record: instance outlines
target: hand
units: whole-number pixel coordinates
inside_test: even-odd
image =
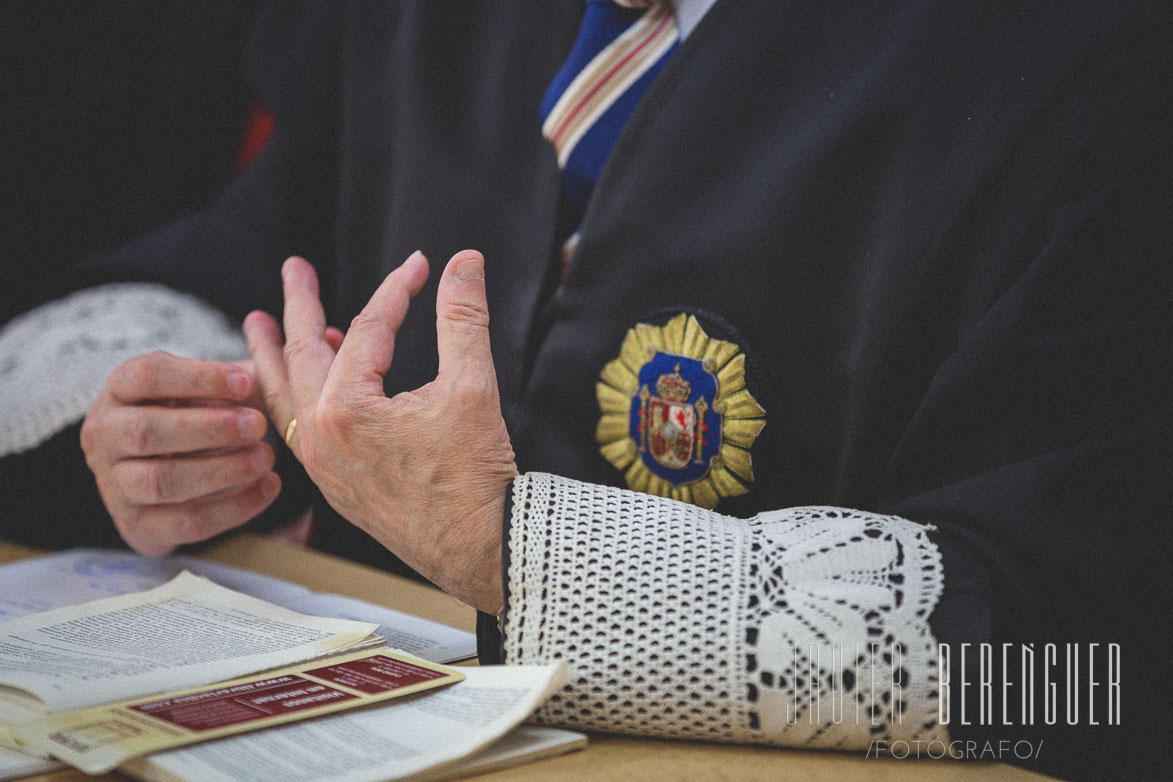
[[[396,333],[406,314],[411,297],[421,290],[429,273],[426,258],[416,252],[386,278],[351,326],[336,354],[327,338],[315,272],[305,260],[290,257],[283,268],[285,343],[275,319],[261,312],[252,312],[243,324],[270,416],[282,432],[295,416],[298,423],[290,445],[327,500],[344,517],[359,526],[440,587],[477,608],[495,613],[502,605],[501,540],[505,493],[517,470],[502,415],[489,343],[483,257],[472,250],[455,254],[442,275],[437,298],[438,376],[420,389],[386,398],[382,380],[391,368]]]
[[[130,359],[115,369],[90,409],[81,428],[81,445],[106,507],[123,539],[134,549],[149,556],[165,556],[179,545],[203,540],[246,522],[266,508],[279,495],[280,479],[271,471],[275,456],[270,446],[262,441],[267,426],[250,372],[251,362],[236,364],[185,359],[159,351]]]

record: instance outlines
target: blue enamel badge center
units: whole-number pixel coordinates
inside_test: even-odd
[[[721,417],[712,410],[717,388],[717,378],[705,370],[702,361],[657,351],[639,371],[640,391],[632,401],[628,436],[638,442],[640,458],[648,469],[674,486],[694,483],[706,474],[720,444]]]
[[[710,338],[694,317],[682,313],[663,326],[639,324],[627,333],[618,358],[608,363],[601,373],[597,394],[602,414],[596,432],[602,455],[625,474],[629,488],[713,508],[722,497],[747,493],[753,477],[750,449],[765,424],[765,413],[745,386],[745,356],[736,344]]]

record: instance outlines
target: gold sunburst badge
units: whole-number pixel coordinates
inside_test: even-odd
[[[602,456],[624,473],[629,488],[713,508],[721,498],[745,494],[754,480],[750,449],[765,424],[765,412],[745,386],[745,355],[736,344],[709,337],[694,316],[682,312],[662,327],[639,323],[626,334],[618,356],[603,368],[596,388],[601,414],[596,433]]]

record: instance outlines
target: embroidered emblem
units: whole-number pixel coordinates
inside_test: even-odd
[[[745,355],[735,343],[710,338],[695,318],[683,312],[663,326],[638,324],[626,334],[618,357],[603,368],[596,389],[601,414],[596,433],[602,455],[623,473],[629,488],[713,508],[721,498],[747,493],[753,478],[750,450],[765,423],[765,412],[745,386]]]

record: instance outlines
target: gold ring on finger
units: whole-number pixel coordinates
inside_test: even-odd
[[[285,430],[283,439],[286,445],[291,448],[291,441],[297,429],[297,420],[295,416],[290,421]]]

